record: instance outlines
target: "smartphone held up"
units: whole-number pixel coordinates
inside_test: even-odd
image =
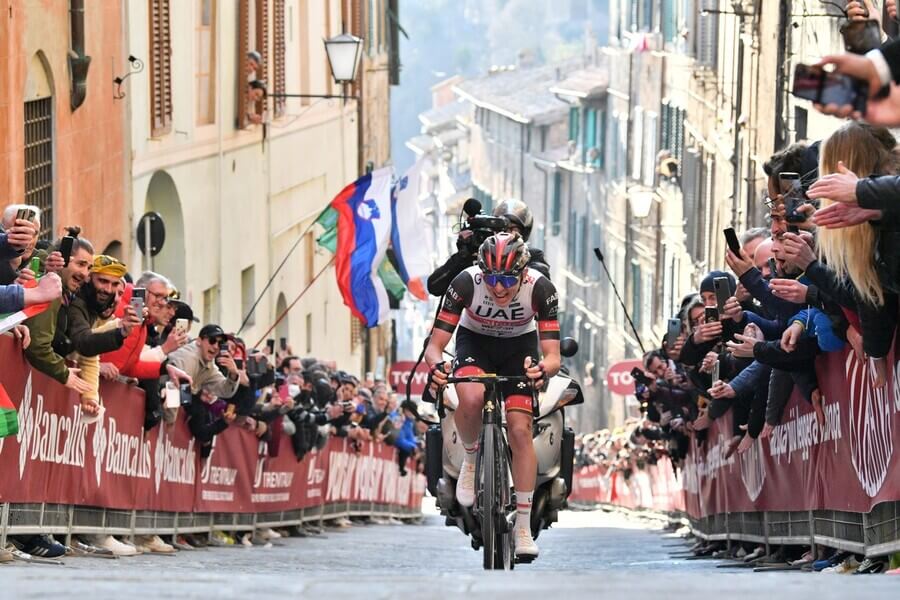
[[[866,111],[866,104],[869,93],[867,82],[850,76],[825,70],[821,67],[812,65],[797,64],[795,68],[792,92],[794,96],[822,105],[852,106],[854,110],[864,115]]]

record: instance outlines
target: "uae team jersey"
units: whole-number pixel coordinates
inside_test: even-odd
[[[498,306],[484,282],[481,270],[477,265],[466,269],[452,281],[447,291],[443,305],[434,326],[451,333],[458,325],[479,334],[494,337],[516,337],[538,329],[540,339],[559,339],[558,308],[558,296],[554,285],[549,279],[535,269],[529,268],[524,272],[522,282],[517,293],[506,306]]]

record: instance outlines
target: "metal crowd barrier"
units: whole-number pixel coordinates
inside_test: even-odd
[[[343,517],[365,517],[392,518],[408,521],[422,517],[421,509],[372,503],[337,503],[287,511],[264,513],[179,513],[152,511],[126,510],[44,503],[2,503],[0,507],[0,547],[5,547],[8,535],[53,534],[64,538],[68,545],[71,535],[112,535],[130,537],[142,535],[210,534],[214,531],[245,532],[265,527],[272,528],[295,526],[306,523],[321,524],[326,521]]]
[[[813,546],[821,545],[868,556],[877,556],[900,552],[900,500],[877,504],[870,513],[860,513],[831,510],[784,512],[723,513],[698,519],[686,517],[695,536],[708,541],[737,541],[768,545],[792,544]]]

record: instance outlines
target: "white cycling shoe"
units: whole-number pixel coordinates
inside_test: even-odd
[[[516,559],[520,562],[530,562],[537,558],[539,554],[539,550],[529,530],[523,528],[515,527],[515,551]]]
[[[474,505],[475,499],[475,485],[476,467],[474,461],[464,460],[460,470],[460,475],[456,487],[456,498],[458,503],[464,507],[470,507]]]

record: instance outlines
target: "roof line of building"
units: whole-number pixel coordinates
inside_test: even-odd
[[[463,99],[477,106],[497,113],[522,124],[529,124],[533,120],[519,114],[511,112],[488,102],[485,102],[466,92],[457,86],[453,86],[452,90]]]

